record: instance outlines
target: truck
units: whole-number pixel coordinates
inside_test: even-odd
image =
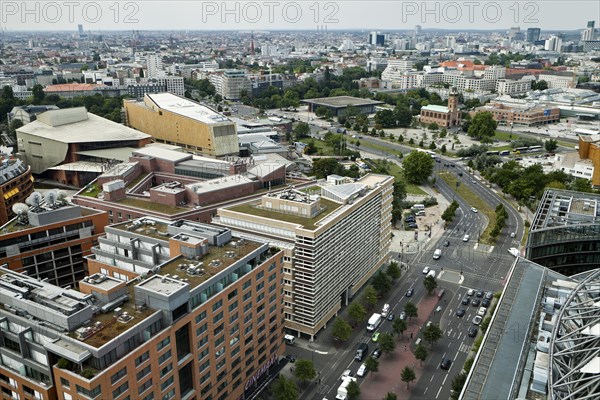
[[[381,314],[381,316],[385,318],[388,314],[390,309],[390,305],[386,303],[383,308]]]
[[[382,320],[382,318],[381,314],[375,313],[370,317],[369,321],[368,319],[367,331],[372,331],[376,330],[379,326]]]
[[[365,358],[368,353],[369,348],[368,347],[367,343],[360,343],[358,347],[356,352],[355,359],[357,361],[361,361]]]
[[[337,391],[336,398],[338,400],[345,400],[349,397],[348,396],[347,388],[350,383],[350,382],[358,380],[356,379],[358,378],[347,376],[349,377],[345,377],[341,385],[340,386]]]

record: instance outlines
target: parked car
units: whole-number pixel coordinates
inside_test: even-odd
[[[425,274],[426,274],[430,271],[430,267],[426,266],[423,270],[422,273]]]
[[[463,317],[464,316],[466,312],[465,309],[461,308],[458,308],[456,312],[456,316],[461,317]]]
[[[491,292],[487,292],[485,295],[485,299],[490,300],[493,298],[493,293]]]
[[[485,307],[480,307],[478,311],[478,315],[481,316],[485,316],[486,312],[487,312],[487,308]]]
[[[473,326],[468,329],[468,336],[470,337],[474,337],[476,336],[478,332],[478,328],[475,326]]]
[[[393,321],[394,317],[395,316],[391,313],[387,316],[387,320],[389,321]]]
[[[367,371],[366,370],[366,365],[364,362],[359,368],[357,372],[357,376],[360,377],[364,377]]]
[[[482,317],[478,315],[473,318],[472,323],[475,325],[479,325],[481,323],[482,319]]]
[[[467,296],[473,296],[475,292],[474,289],[469,289],[467,293]]]
[[[406,293],[406,297],[411,297],[413,295],[414,291],[411,287],[410,289],[408,289]]]
[[[378,359],[379,359],[381,355],[381,351],[380,348],[376,348],[373,353],[372,356],[373,358]]]
[[[471,306],[479,307],[480,305],[480,300],[476,298],[474,298],[471,303],[473,305]]]
[[[285,357],[290,363],[294,363],[296,360],[296,356],[294,355],[286,355]]]
[[[483,297],[484,294],[483,291],[477,291],[476,293],[476,297],[480,297],[479,298]]]
[[[440,364],[440,368],[445,369],[443,370],[448,370],[450,367],[452,363],[452,360],[448,358],[444,358]]]
[[[462,304],[464,305],[468,305],[470,301],[468,297],[466,297],[462,299]]]
[[[491,301],[487,299],[483,299],[485,300],[482,300],[481,305],[484,307],[489,307],[491,303]]]
[[[399,315],[399,317],[401,320],[405,320],[406,318],[406,314],[403,310]]]
[[[475,213],[478,213],[478,209],[474,207],[471,207],[471,211]]]

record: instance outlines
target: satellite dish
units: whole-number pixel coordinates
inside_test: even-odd
[[[51,190],[51,191],[46,192],[45,197],[45,201],[47,205],[51,207],[55,205],[57,197],[57,195],[56,191]]]
[[[12,206],[12,210],[15,214],[19,215],[26,214],[30,207],[23,203],[17,203]]]
[[[33,207],[39,207],[41,203],[42,199],[42,197],[41,193],[37,192],[34,192],[27,198],[26,203]]]
[[[57,201],[61,202],[65,202],[68,195],[66,191],[62,190],[58,190],[57,193]]]

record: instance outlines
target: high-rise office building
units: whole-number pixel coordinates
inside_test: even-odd
[[[556,52],[561,50],[562,45],[562,41],[560,37],[556,36],[551,36],[550,38],[546,39],[544,47],[546,51],[552,51]]]
[[[107,227],[106,234],[90,258],[90,276],[81,281],[78,289],[62,289],[49,283],[1,268],[0,273],[0,335],[3,345],[1,349],[0,382],[4,396],[11,398],[48,400],[61,399],[248,399],[270,374],[270,368],[277,364],[284,351],[281,292],[283,252],[263,242],[235,236],[227,229],[185,221],[170,223],[155,219],[144,218]]]
[[[384,46],[385,42],[385,34],[380,33],[382,32],[376,32],[374,31],[369,33],[368,39],[368,43],[371,45],[378,46]]]
[[[160,54],[153,53],[146,55],[146,61],[148,76],[148,78],[157,78],[165,76],[165,73],[163,69],[162,57]]]
[[[581,38],[582,41],[594,40],[596,39],[595,22],[596,21],[588,21],[587,24],[586,29],[583,30]]]
[[[298,191],[291,189],[280,192],[267,194],[257,201],[218,210],[218,216],[213,222],[247,234],[264,235],[272,244],[285,249],[284,266],[284,311],[286,328],[313,338],[365,284],[369,279],[388,259],[391,234],[391,215],[393,188],[393,177],[370,174],[358,180],[346,183],[345,178],[337,176],[328,176],[328,183]]]
[[[541,32],[540,28],[528,28],[527,30],[527,34],[526,38],[527,42],[532,43],[534,43],[540,40],[540,36]]]

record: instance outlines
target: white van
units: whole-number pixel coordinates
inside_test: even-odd
[[[422,204],[416,204],[411,208],[414,210],[424,210],[425,208],[426,207]]]
[[[383,308],[381,313],[382,317],[387,317],[388,314],[390,309],[390,305],[386,303]]]
[[[436,272],[435,270],[431,270],[426,276],[427,277],[431,277],[435,278],[436,276]]]
[[[286,344],[290,345],[294,345],[295,339],[296,338],[292,335],[286,334],[284,335],[284,339],[286,343]]]
[[[441,258],[442,252],[442,250],[441,249],[437,249],[434,251],[433,258],[433,259],[437,260]]]

